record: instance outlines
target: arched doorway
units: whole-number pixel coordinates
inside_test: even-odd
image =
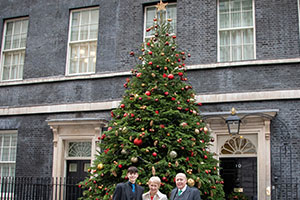
[[[242,193],[250,199],[257,199],[257,154],[256,147],[248,136],[246,136],[247,138],[240,136],[233,136],[227,140],[221,148],[219,156],[221,169],[220,174],[224,181],[224,190],[227,197],[231,194],[236,193]],[[256,140],[255,136],[251,137]]]
[[[261,111],[240,111],[236,114],[241,118],[247,114],[247,120],[244,120],[241,126],[240,131],[238,136],[230,136],[228,133],[227,127],[224,119],[230,114],[230,112],[210,113],[202,113],[214,139],[210,151],[215,153],[215,157],[221,161],[220,164],[224,169],[232,168],[230,173],[235,174],[235,179],[233,183],[224,183],[224,188],[230,192],[231,190],[242,191],[250,194],[251,189],[253,194],[250,197],[254,199],[265,200],[271,200],[271,167],[270,128],[271,118],[267,118],[261,117],[262,115],[275,116],[277,111],[278,110],[263,110]],[[249,115],[249,113],[255,113],[258,115]],[[229,172],[220,170],[220,173]],[[234,142],[236,146],[232,148]],[[240,147],[237,147],[237,143],[239,143]]]

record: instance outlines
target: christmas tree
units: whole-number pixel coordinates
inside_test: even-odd
[[[145,187],[145,191],[148,191],[147,182],[151,176],[155,175],[160,177],[162,181],[160,191],[168,195],[175,186],[174,179],[177,173],[182,172],[186,174],[188,179],[188,185],[199,188],[202,199],[224,199],[223,182],[218,174],[218,162],[208,148],[212,139],[205,124],[201,119],[198,108],[201,104],[195,102],[195,94],[191,85],[187,83],[185,60],[190,55],[183,51],[177,51],[176,36],[173,32],[170,24],[172,20],[165,17],[165,4],[161,2],[157,5],[157,17],[153,19],[153,25],[146,30],[153,33],[153,37],[146,39],[141,49],[141,55],[137,56],[140,62],[132,71],[132,78],[126,80],[124,86],[126,90],[119,107],[111,112],[112,119],[106,132],[99,138],[99,146],[102,151],[97,155],[93,166],[89,170],[89,177],[78,186],[84,188],[83,199],[98,200],[111,199],[117,183],[127,181],[126,173],[129,166],[136,166],[139,170],[139,176],[137,183]],[[135,57],[135,52],[130,52],[131,57]]]

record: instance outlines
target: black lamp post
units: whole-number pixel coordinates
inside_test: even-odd
[[[239,134],[240,125],[241,119],[236,115],[236,111],[235,108],[232,108],[231,113],[231,115],[226,118],[226,122],[228,129],[228,131],[230,135],[234,135]]]

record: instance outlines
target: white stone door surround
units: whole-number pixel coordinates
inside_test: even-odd
[[[279,110],[273,109],[271,110],[264,110],[238,111],[237,114],[242,119],[239,135],[251,141],[256,147],[256,155],[229,155],[232,157],[250,157],[257,156],[257,182],[258,200],[271,200],[271,159],[270,136],[271,135],[270,128],[270,124],[272,117],[274,117]],[[207,112],[201,114],[204,118],[211,133],[214,139],[214,141],[210,149],[211,152],[215,152],[216,158],[226,157],[226,155],[221,155],[220,150],[226,141],[231,138],[228,132],[227,125],[224,119],[230,115],[230,112]]]
[[[66,167],[66,160],[65,158],[68,146],[68,142],[73,141],[71,142],[78,141],[87,141],[91,142],[92,147],[91,148],[91,162],[93,161],[96,153],[97,147],[96,143],[98,139],[101,135],[102,127],[107,126],[107,121],[102,119],[88,118],[77,118],[73,119],[55,119],[47,120],[48,124],[52,130],[53,134],[53,152],[52,177],[65,177]]]

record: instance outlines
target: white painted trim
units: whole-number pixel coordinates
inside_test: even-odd
[[[271,169],[270,165],[271,159],[270,134],[271,136],[270,125],[270,119],[261,118],[260,116],[253,116],[247,119],[247,123],[241,124],[240,135],[246,138],[250,135],[253,135],[257,137],[257,141],[254,143],[257,148],[257,191],[258,199],[269,200],[271,199],[271,196],[266,193],[267,189],[271,187]],[[225,123],[221,123],[220,119],[210,119],[207,122],[207,126],[209,127],[212,136],[215,140],[212,144],[210,151],[216,153],[216,158],[224,157],[220,155],[220,147],[224,144],[220,138],[223,137],[231,138],[228,134],[227,128]],[[241,156],[231,155],[231,157],[248,157],[246,156]],[[226,117],[225,115],[222,117]]]
[[[202,95],[198,95],[196,96],[196,100],[197,102],[208,103],[217,103],[230,102],[251,101],[270,100],[295,99],[299,99],[300,97],[300,90],[283,90],[281,91],[269,91],[255,92],[235,93],[215,94]]]
[[[54,82],[69,81],[81,80],[90,79],[95,79],[110,78],[119,77],[130,76],[133,74],[129,71],[121,71],[117,72],[105,72],[89,75],[85,75],[63,76],[58,76],[46,77],[26,79],[25,80],[11,81],[0,82],[0,87],[3,86],[24,85],[31,84],[50,83]],[[247,67],[261,65],[274,65],[283,64],[300,63],[300,58],[289,58],[287,59],[262,60],[243,61],[231,62],[216,63],[204,64],[191,65],[187,66],[188,71],[189,70],[194,70],[209,69],[220,68],[231,67],[242,66]]]
[[[118,107],[120,103],[119,99],[118,101],[103,102],[81,103],[66,104],[52,105],[28,106],[20,107],[4,107],[0,108],[0,116],[20,115],[29,114],[54,113],[68,112],[91,111],[100,111],[111,110]],[[219,103],[230,102],[253,101],[281,100],[290,99],[300,99],[300,90],[284,90],[280,91],[269,91],[257,92],[235,93],[213,94],[200,95],[196,95],[196,101],[203,103]]]

